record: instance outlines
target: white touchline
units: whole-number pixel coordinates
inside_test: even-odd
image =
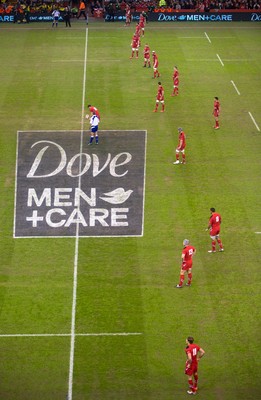
[[[223,62],[218,54],[216,54],[217,57],[223,67],[224,67],[224,63]]]
[[[261,234],[261,232],[254,232],[257,234]]]
[[[209,42],[210,44],[211,42],[211,41],[207,33],[205,32],[204,32],[206,37]]]
[[[76,315],[77,293],[77,285],[78,263],[79,234],[79,222],[77,222],[76,227],[75,247],[74,262],[73,287],[72,311],[71,320],[71,334],[70,353],[69,370],[68,389],[68,393],[67,400],[72,400],[73,379],[74,363],[75,337],[75,325]],[[85,42],[84,57],[83,85],[82,96],[82,105],[81,126],[80,149],[79,171],[81,171],[82,159],[83,138],[84,122],[84,108],[85,98],[86,74],[87,60],[88,38],[88,28],[86,28]],[[81,189],[81,175],[79,175],[78,184],[78,188]],[[79,212],[80,203],[78,206],[78,210]]]
[[[235,86],[235,84],[233,80],[231,80],[231,82],[235,89],[238,95],[240,95],[239,89],[238,91],[236,84]]]
[[[248,113],[252,120],[258,131],[260,132],[260,129],[254,118],[251,113],[252,112],[248,112]]]

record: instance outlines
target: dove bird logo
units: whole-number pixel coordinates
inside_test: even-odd
[[[130,190],[126,191],[122,188],[118,188],[110,192],[104,193],[105,196],[108,196],[106,197],[100,197],[100,199],[111,204],[121,204],[125,202],[130,196],[133,191],[134,190]]]

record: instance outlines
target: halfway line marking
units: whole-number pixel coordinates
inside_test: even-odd
[[[205,31],[204,33],[206,37],[209,42],[210,44],[211,42],[211,41],[209,37]]]
[[[216,54],[217,57],[223,67],[224,67],[224,63],[223,62],[218,54]]]
[[[58,63],[62,62],[60,63],[69,62],[82,62],[80,63],[84,62],[84,60],[74,59],[71,59],[67,60],[52,60],[53,63]]]
[[[248,112],[248,113],[250,116],[254,124],[259,132],[260,132],[260,129],[255,120],[251,113],[252,112]]]
[[[53,63],[61,63],[78,62],[82,63],[86,61],[85,60],[73,59],[69,59],[67,60],[52,60]],[[122,60],[116,59],[91,59],[89,60],[88,58],[88,62],[102,62],[100,61],[105,62],[119,62]]]
[[[77,293],[78,264],[79,233],[79,222],[77,221],[76,227],[75,248],[74,261],[73,284],[72,314],[71,315],[71,330],[70,353],[69,369],[68,388],[68,393],[67,400],[72,400],[73,377],[74,367],[74,361],[75,339],[75,329],[76,315]],[[83,83],[82,100],[81,130],[80,145],[80,150],[79,171],[83,170],[82,169],[82,154],[83,142],[84,120],[84,109],[85,95],[86,77],[87,61],[88,39],[88,28],[86,28],[85,40],[84,57]],[[81,175],[79,175],[78,182],[78,188],[81,189]],[[80,208],[80,204],[78,204],[78,213]]]
[[[239,90],[238,90],[236,85],[235,84],[233,80],[231,80],[231,82],[236,91],[239,96],[240,94]]]
[[[123,336],[134,336],[141,335],[144,333],[138,332],[122,332],[108,333],[104,332],[102,333],[75,333],[74,336]],[[67,333],[69,334],[0,334],[0,337],[71,337],[71,333]]]

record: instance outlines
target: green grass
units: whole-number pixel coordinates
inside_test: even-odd
[[[261,396],[259,380],[260,296],[260,236],[254,233],[261,230],[260,203],[260,134],[248,115],[249,110],[261,128],[261,46],[259,25],[244,23],[194,23],[164,24],[148,23],[145,41],[159,54],[161,78],[165,91],[166,113],[152,114],[158,82],[151,79],[152,71],[142,68],[142,51],[139,60],[129,60],[132,29],[125,28],[119,23],[90,23],[88,34],[88,53],[86,83],[86,103],[92,103],[100,109],[102,116],[101,129],[146,129],[148,133],[144,237],[138,238],[80,238],[79,245],[76,333],[143,332],[138,336],[103,336],[75,337],[73,400],[154,400],[186,399],[186,379],[183,372],[185,357],[185,337],[192,334],[207,353],[199,367],[199,395],[202,400],[254,400]],[[32,24],[24,26],[1,25],[0,114],[0,251],[1,255],[0,296],[0,334],[70,333],[75,243],[75,239],[13,239],[13,225],[16,151],[16,131],[21,130],[73,130],[81,128],[85,23],[75,23],[70,30],[61,26],[53,31],[48,24]],[[0,341],[1,354],[0,377],[0,398],[4,400],[65,399],[68,388],[70,337],[2,337]],[[194,262],[193,287],[177,290],[182,241],[186,236],[198,250]],[[222,236],[225,253],[208,255],[210,243],[206,229],[210,207],[214,206],[223,217]],[[179,125],[187,132],[187,166],[173,166]],[[219,132],[213,130],[212,108],[214,96],[219,96],[222,107]],[[173,65],[178,65],[180,72],[180,96],[171,99]],[[235,82],[241,95],[236,92],[230,81]],[[224,61],[224,68],[218,60],[216,54]],[[211,44],[207,41],[204,32],[211,38]]]

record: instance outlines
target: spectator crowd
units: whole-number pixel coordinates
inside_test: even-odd
[[[261,7],[261,0],[136,0],[86,0],[85,3],[90,15],[96,16],[97,11],[111,11],[115,12],[120,11],[125,11],[127,3],[130,7],[132,12],[157,12],[161,11],[170,12],[182,10],[195,10],[198,12],[207,12],[211,10],[240,10],[259,10]],[[79,8],[80,1],[74,0],[0,0],[0,14],[27,13],[52,13],[55,8],[58,8],[61,12],[65,11],[68,6],[72,12],[72,16],[77,16]]]

